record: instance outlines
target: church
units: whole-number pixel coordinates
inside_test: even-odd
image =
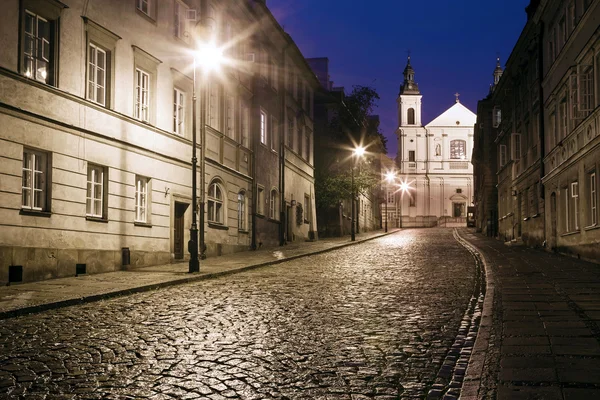
[[[457,93],[455,104],[426,125],[422,125],[421,110],[422,95],[415,80],[415,71],[411,65],[409,56],[403,73],[404,77],[397,100],[398,126],[396,133],[398,141],[398,151],[396,163],[400,171],[396,173],[396,181],[388,186],[388,205],[393,202],[394,207],[388,207],[392,212],[388,214],[388,219],[394,221],[396,226],[402,227],[465,226],[468,209],[473,203],[473,168],[471,162],[471,156],[473,148],[473,134],[476,115],[460,103]]]

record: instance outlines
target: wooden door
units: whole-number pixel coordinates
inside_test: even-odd
[[[187,204],[183,203],[176,202],[175,205],[174,232],[174,253],[175,259],[184,259],[184,215],[185,211],[188,206]]]

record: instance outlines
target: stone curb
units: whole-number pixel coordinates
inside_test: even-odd
[[[475,255],[481,260],[482,267],[484,271],[485,281],[484,283],[485,293],[478,333],[475,342],[465,375],[463,385],[461,391],[460,400],[482,400],[483,396],[480,392],[482,376],[489,345],[493,320],[493,302],[495,294],[495,280],[491,269],[482,251],[466,239],[464,239],[457,230],[457,235],[465,246],[470,248]]]
[[[211,279],[243,272],[263,267],[274,265],[308,256],[320,254],[354,245],[359,244],[395,233],[401,230],[397,229],[366,238],[334,245],[331,247],[301,254],[294,255],[280,259],[249,265],[234,269],[177,279],[132,288],[117,290],[105,293],[58,301],[50,302],[38,305],[25,307],[13,310],[0,312],[0,320],[60,308],[94,302],[111,298],[149,291],[167,287]],[[128,271],[134,274],[136,270]]]

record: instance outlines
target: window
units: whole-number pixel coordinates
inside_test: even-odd
[[[35,6],[35,2],[26,2],[26,7],[33,6],[31,9],[27,8],[25,9],[23,25],[22,40],[22,58],[23,56],[22,73],[27,77],[51,85],[56,85],[55,79],[57,63],[56,62],[57,35],[56,30],[57,26],[56,22],[47,17],[42,16],[34,11]],[[58,18],[58,13],[56,13],[55,17]]]
[[[50,185],[49,173],[51,169],[49,165],[49,157],[47,153],[28,149],[25,149],[23,153],[22,178],[22,209],[33,211],[50,211],[49,202],[50,197],[48,193]]]
[[[507,150],[506,145],[501,144],[499,147],[499,163],[500,167],[503,167],[507,162]]]
[[[260,141],[261,143],[266,145],[267,141],[267,117],[265,112],[261,110],[260,115]]]
[[[309,212],[310,208],[310,196],[307,194],[305,194],[304,197],[304,222],[306,223],[310,223],[310,217],[311,213]]]
[[[513,133],[512,136],[512,143],[511,141],[512,146],[511,151],[512,149],[512,160],[519,160],[521,157],[521,135],[517,133]]]
[[[269,75],[269,57],[268,53],[264,50],[261,52],[262,58],[261,56],[260,73],[261,77],[266,81],[268,81]]]
[[[138,176],[136,174],[135,189],[135,222],[148,223],[148,214],[149,178]]]
[[[457,194],[461,194],[462,192],[462,188],[457,188],[456,191]]]
[[[219,85],[212,80],[209,85],[209,98],[208,121],[208,125],[217,130],[220,130],[220,94]]]
[[[416,207],[416,192],[414,193],[410,193],[410,192],[408,193],[409,197],[409,207]]]
[[[558,132],[555,125],[556,125],[556,115],[553,111],[550,115],[548,127],[548,136],[552,141],[553,139],[553,146],[556,146],[560,140],[558,137],[557,132]]]
[[[588,209],[589,211],[589,215],[588,220],[590,225],[596,225],[598,221],[597,212],[597,206],[596,173],[597,172],[593,171],[588,173],[588,191],[589,205]]]
[[[594,97],[594,81],[593,60],[589,60],[587,65],[580,65],[576,67],[574,72],[570,77],[570,98],[572,109],[572,118],[575,120],[585,119],[593,110],[595,106]]]
[[[107,87],[106,83],[107,61],[107,56],[106,51],[102,49],[93,43],[89,43],[88,62],[88,99],[101,105],[106,105],[106,92]]]
[[[560,104],[560,114],[559,137],[561,140],[567,136],[568,130],[568,121],[567,106],[567,102],[566,98],[563,98]]]
[[[308,162],[310,161],[311,145],[311,140],[312,132],[308,129],[306,129],[305,133],[306,147],[305,145],[306,161]]]
[[[233,95],[228,94],[226,98],[226,134],[229,138],[234,139],[235,135],[234,125],[235,123],[234,119],[235,111],[235,100]]]
[[[134,113],[134,117],[139,120],[146,122],[149,122],[149,112],[150,78],[148,73],[136,67],[136,75],[135,79],[136,84],[135,91],[136,99]]]
[[[394,204],[395,202],[395,192],[393,191],[387,191],[387,203],[390,204]]]
[[[103,167],[92,165],[88,165],[87,174],[86,210],[86,215],[90,217],[101,218],[106,219],[105,208],[105,195],[106,181],[105,171]]]
[[[220,224],[224,224],[224,203],[223,192],[219,184],[215,182],[210,184],[207,197],[207,216],[208,222]]]
[[[278,73],[279,68],[278,65],[276,63],[272,63],[274,64],[271,64],[271,85],[275,90],[279,90]]]
[[[287,143],[288,147],[292,150],[294,149],[294,145],[293,141],[294,137],[294,122],[293,118],[289,118],[288,121],[287,139]]]
[[[173,116],[174,120],[173,127],[173,132],[179,135],[184,135],[184,92],[174,87],[173,95],[174,107],[174,112]]]
[[[279,125],[277,119],[273,117],[271,117],[271,149],[276,152],[280,150],[278,148],[279,146]]]
[[[269,218],[273,219],[277,219],[277,191],[273,188],[270,193],[269,204]]]
[[[260,186],[257,186],[257,208],[256,212],[261,215],[264,215],[264,207],[265,201],[264,192],[264,188]]]
[[[241,100],[241,109],[240,132],[240,139],[242,146],[248,147],[249,145],[248,141],[249,135],[249,127],[250,109],[246,100]]]
[[[415,152],[414,150],[410,150],[409,153],[409,162],[415,162],[416,158],[415,157]]]
[[[150,11],[149,4],[151,0],[136,0],[136,5],[137,9],[141,11],[145,14],[150,15]]]
[[[246,229],[246,199],[245,192],[242,191],[238,193],[238,202],[237,206],[238,222],[238,230],[243,231],[247,230]]]
[[[188,6],[182,2],[175,0],[174,3],[174,35],[178,38],[183,40],[188,44],[190,40],[190,36],[188,32],[188,11],[190,11]]]
[[[466,157],[466,141],[462,140],[452,140],[450,143],[450,158],[453,159],[460,159],[464,160]]]
[[[303,150],[302,148],[303,146],[303,133],[304,127],[301,121],[297,119],[296,123],[297,133],[297,144],[298,146],[297,151],[299,155],[301,155]]]
[[[412,125],[416,124],[415,123],[415,112],[414,108],[409,108],[407,112],[407,124]]]
[[[572,183],[571,184],[571,196],[573,200],[572,202],[573,212],[572,211],[573,219],[573,226],[575,230],[579,230],[579,197],[578,182],[574,182]]]
[[[570,223],[569,219],[570,217],[569,204],[571,203],[570,198],[569,190],[567,186],[563,188],[564,198],[564,205],[563,203],[565,215],[564,216],[564,232],[569,232],[570,227]]]
[[[501,110],[499,107],[495,106],[493,110],[492,120],[492,124],[494,128],[497,128],[501,123]]]

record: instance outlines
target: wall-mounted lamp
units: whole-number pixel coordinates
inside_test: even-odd
[[[296,200],[291,200],[290,204],[291,204],[292,207],[296,206]]]

